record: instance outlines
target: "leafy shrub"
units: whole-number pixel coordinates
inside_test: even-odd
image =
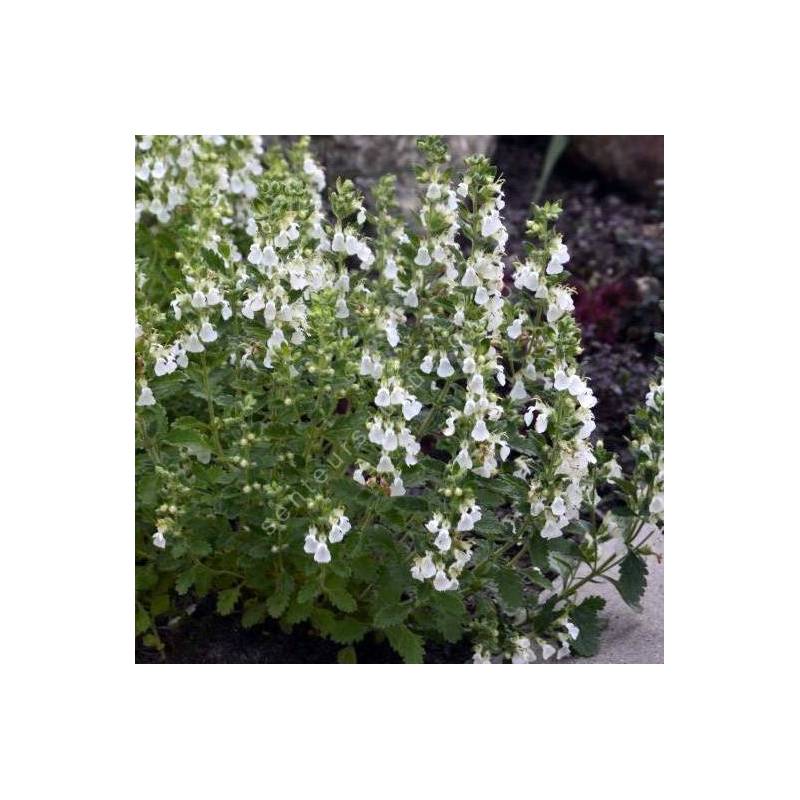
[[[156,622],[181,619],[199,598],[213,595],[220,615],[239,614],[245,627],[276,618],[285,629],[302,623],[343,646],[340,660],[355,661],[355,645],[367,635],[384,636],[406,662],[422,662],[426,640],[471,638],[477,662],[506,659],[517,662],[597,651],[601,597],[578,598],[578,589],[593,580],[610,579],[630,606],[637,607],[645,587],[648,557],[662,520],[662,388],[655,387],[635,422],[634,471],[624,478],[614,455],[591,443],[595,397],[575,368],[580,341],[564,267],[570,255],[553,226],[560,210],[556,203],[532,208],[526,259],[506,268],[502,184],[486,157],[468,158],[464,176],[453,178],[441,139],[421,138],[420,210],[412,226],[399,217],[389,176],[377,185],[371,213],[350,181],[338,181],[324,204],[325,177],[303,139],[287,151],[263,151],[258,137],[137,137],[136,158],[136,479],[137,635],[161,648]]]

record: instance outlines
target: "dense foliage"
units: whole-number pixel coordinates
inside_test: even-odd
[[[160,648],[157,624],[190,614],[198,598],[214,595],[219,614],[240,613],[247,627],[275,617],[286,627],[303,623],[341,645],[340,661],[355,661],[357,643],[368,635],[382,635],[407,662],[422,662],[426,640],[471,638],[476,662],[508,660],[518,663],[597,651],[601,600],[578,590],[596,580],[611,580],[631,607],[639,605],[663,517],[663,388],[655,384],[634,421],[634,472],[624,477],[615,457],[592,441],[594,394],[576,368],[581,342],[565,277],[569,253],[554,227],[560,210],[556,203],[532,208],[525,259],[507,265],[502,184],[486,157],[471,157],[462,176],[452,176],[445,147],[435,136],[420,140],[420,209],[412,224],[399,217],[389,176],[377,185],[371,211],[350,181],[338,181],[324,204],[325,177],[304,139],[287,151],[263,151],[259,137],[137,137],[136,158],[136,483],[137,633]]]

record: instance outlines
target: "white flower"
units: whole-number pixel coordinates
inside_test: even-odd
[[[426,194],[427,199],[434,200],[441,198],[441,186],[437,183],[434,182],[429,185]]]
[[[566,512],[566,507],[563,499],[561,496],[557,496],[553,501],[550,508],[553,514],[558,517],[562,516]]]
[[[462,469],[472,469],[473,463],[468,450],[466,446],[463,446],[454,460]]]
[[[331,555],[328,547],[325,542],[320,542],[314,554],[314,561],[318,563],[329,563],[331,560]]]
[[[472,430],[471,436],[474,440],[479,442],[484,441],[489,438],[489,432],[483,418],[479,418]]]
[[[452,542],[449,532],[446,528],[442,528],[438,533],[434,541],[434,545],[438,548],[440,552],[445,553],[450,549]]]
[[[476,369],[476,363],[473,357],[467,355],[462,363],[462,369],[463,373],[468,375],[474,373]]]
[[[385,330],[388,342],[392,347],[396,347],[399,342],[399,334],[396,325],[392,323],[388,323]]]
[[[382,453],[381,457],[376,467],[376,471],[379,473],[395,473],[396,471],[392,462],[390,458],[386,453]]]
[[[371,427],[370,426],[368,437],[370,442],[378,445],[382,445],[384,440],[384,431],[380,420],[375,419]]]
[[[542,539],[553,539],[562,536],[563,534],[561,529],[553,518],[548,517],[547,521],[541,532]]]
[[[569,384],[569,377],[563,369],[559,369],[561,370],[557,370],[554,376],[554,388],[557,390],[562,391],[568,388]]]
[[[451,586],[451,581],[440,568],[436,573],[433,583],[434,588],[438,591],[447,591]]]
[[[334,232],[334,234],[331,246],[332,252],[345,252],[346,249],[344,236],[341,231]]]
[[[529,406],[526,411],[523,417],[525,424],[529,427],[533,421],[534,407]]]
[[[359,246],[359,242],[357,238],[351,234],[348,234],[345,240],[345,249],[348,255],[354,255],[358,252]]]
[[[319,543],[316,537],[316,528],[311,528],[305,538],[304,543],[304,552],[313,555],[317,550],[319,546]]]
[[[405,294],[403,298],[403,303],[405,306],[414,308],[419,306],[416,288],[412,287]]]
[[[527,396],[527,391],[524,383],[522,379],[518,377],[515,381],[509,396],[512,400],[519,401],[524,400]]]
[[[390,487],[390,496],[394,497],[399,496],[403,496],[407,493],[401,477],[398,474],[394,479],[394,480]]]
[[[550,409],[544,409],[546,410],[541,410],[536,420],[535,429],[537,433],[543,433],[547,430],[550,411]]]
[[[383,272],[383,276],[388,280],[394,280],[398,275],[398,267],[395,260],[389,256],[385,263]]]
[[[166,167],[162,160],[158,160],[153,164],[152,171],[152,175],[155,179],[159,179],[163,178],[166,173]]]
[[[363,467],[359,467],[354,470],[353,475],[354,480],[361,485],[366,485],[366,480],[364,476],[364,472]]]
[[[542,656],[544,660],[549,660],[556,652],[556,648],[550,644],[546,642],[541,642]]]
[[[394,452],[398,447],[398,439],[394,429],[390,427],[385,430],[382,445],[387,452]]]
[[[485,287],[481,285],[476,290],[474,297],[474,301],[477,305],[482,306],[486,304],[489,300],[489,296],[488,292]]]
[[[513,322],[507,329],[507,333],[508,337],[514,340],[518,338],[521,334],[522,330],[522,318],[518,316]]]
[[[502,225],[498,211],[494,211],[482,218],[481,233],[483,237],[490,237],[500,229]]]
[[[162,549],[164,549],[166,545],[166,540],[164,536],[164,533],[160,527],[152,536],[152,540],[155,547]]]
[[[366,220],[366,212],[362,205],[362,207],[359,210],[356,217],[358,225],[363,225]]]
[[[433,367],[433,359],[431,354],[427,354],[424,358],[420,365],[420,369],[423,373],[428,374],[432,373]]]
[[[218,338],[218,334],[210,322],[204,320],[199,332],[199,338],[203,341],[209,343],[214,341]]]
[[[482,647],[478,646],[474,651],[473,656],[473,664],[492,664],[490,652],[484,650]]]
[[[465,315],[463,307],[458,307],[453,317],[453,323],[458,327],[463,327],[465,320]]]
[[[278,258],[272,245],[268,245],[263,249],[262,264],[267,267],[275,266],[278,262]]]
[[[506,461],[511,451],[509,446],[506,442],[502,442],[500,449],[500,456],[502,461]]]
[[[341,319],[349,317],[349,311],[344,297],[339,297],[336,302],[335,307],[335,317]]]
[[[405,420],[409,421],[419,414],[422,408],[422,405],[420,401],[408,397],[403,401],[402,412]]]
[[[142,385],[140,395],[136,402],[136,406],[151,406],[156,404],[155,398],[151,389],[146,385]]]
[[[550,275],[560,274],[563,270],[563,265],[569,261],[570,257],[567,247],[561,243],[557,250],[553,252],[546,268],[546,273]]]
[[[447,378],[454,374],[455,371],[450,362],[447,355],[443,355],[440,359],[437,369],[437,375],[442,378]]]
[[[259,265],[262,263],[263,255],[261,250],[259,246],[255,243],[251,245],[251,247],[247,259],[251,264],[255,265]]]
[[[464,287],[477,287],[480,283],[477,274],[472,266],[468,266],[461,281],[461,285]]]
[[[193,307],[198,309],[206,307],[206,298],[203,292],[196,290],[193,294],[191,300],[191,304]]]
[[[654,496],[651,501],[649,505],[649,509],[650,513],[654,514],[658,514],[664,512],[664,498],[662,492]]]
[[[432,559],[429,554],[426,554],[420,562],[419,567],[422,578],[429,579],[435,575],[437,571]]]
[[[185,348],[187,352],[196,353],[202,352],[206,349],[201,342],[196,332],[192,332],[185,341]]]
[[[467,510],[462,512],[462,513],[456,528],[456,530],[461,532],[473,530],[475,522],[474,516]]]
[[[419,266],[426,266],[431,264],[431,258],[427,247],[420,245],[420,246],[413,262]]]
[[[388,407],[390,404],[390,396],[388,388],[384,386],[381,386],[378,391],[375,397],[374,402],[376,406],[381,407]]]
[[[463,198],[467,197],[469,187],[468,186],[468,181],[462,180],[458,185],[456,191],[459,196]]]

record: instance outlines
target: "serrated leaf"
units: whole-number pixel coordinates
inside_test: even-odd
[[[217,598],[217,612],[223,616],[229,615],[233,610],[240,596],[240,587],[236,586],[219,592]]]
[[[349,613],[355,611],[358,606],[355,599],[344,587],[327,585],[324,588],[324,594],[330,600],[332,604],[340,610]]]
[[[454,592],[436,592],[431,602],[434,626],[448,642],[454,643],[460,640],[464,634],[465,624],[468,618],[464,602],[460,595]]]
[[[648,568],[643,558],[634,551],[629,551],[620,564],[619,578],[613,582],[622,598],[630,607],[637,611],[642,611],[640,602],[647,585]]]
[[[333,641],[340,644],[350,644],[362,639],[369,629],[367,624],[351,617],[345,617],[339,619],[335,618],[326,625],[326,632]]]
[[[522,584],[520,579],[513,569],[502,567],[504,568],[497,567],[493,573],[493,577],[497,585],[501,597],[503,601],[509,608],[514,609],[521,607],[524,603],[523,590]]]
[[[407,617],[411,610],[411,606],[407,604],[393,603],[394,604],[384,605],[377,608],[373,615],[373,622],[374,626],[381,629],[396,626],[403,622]]]
[[[423,663],[424,659],[424,655],[423,642],[420,636],[414,633],[404,625],[400,625],[386,629],[386,635],[391,646],[398,653],[405,663]]]
[[[175,583],[175,590],[180,595],[185,595],[194,583],[195,579],[195,569],[192,567],[179,575]]]
[[[571,649],[579,655],[586,657],[596,654],[599,646],[600,622],[599,613],[605,606],[605,600],[598,596],[589,596],[571,612],[570,616],[575,625],[579,628],[579,635],[571,644]]]
[[[251,601],[245,607],[242,616],[242,626],[246,628],[252,627],[262,622],[266,619],[267,613],[266,603]]]

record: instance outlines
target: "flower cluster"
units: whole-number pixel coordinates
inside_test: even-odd
[[[595,395],[579,368],[580,341],[568,272],[569,250],[554,226],[561,209],[555,204],[533,207],[524,258],[509,264],[503,181],[485,157],[470,157],[462,174],[454,175],[443,142],[434,136],[420,139],[419,208],[412,220],[400,217],[390,176],[376,184],[371,205],[349,180],[337,179],[324,200],[327,179],[305,138],[286,150],[264,148],[259,136],[140,136],[136,142],[136,344],[138,628],[158,647],[157,620],[167,613],[180,616],[184,596],[215,593],[220,614],[241,606],[243,624],[256,625],[271,614],[288,626],[303,621],[348,648],[373,629],[385,631],[391,645],[408,661],[419,660],[425,638],[471,639],[477,661],[530,662],[592,651],[601,602],[579,591],[594,580],[615,580],[625,600],[635,607],[644,589],[643,559],[655,555],[663,522],[663,384],[653,385],[633,427],[634,470],[625,476],[615,456],[593,441]]]

